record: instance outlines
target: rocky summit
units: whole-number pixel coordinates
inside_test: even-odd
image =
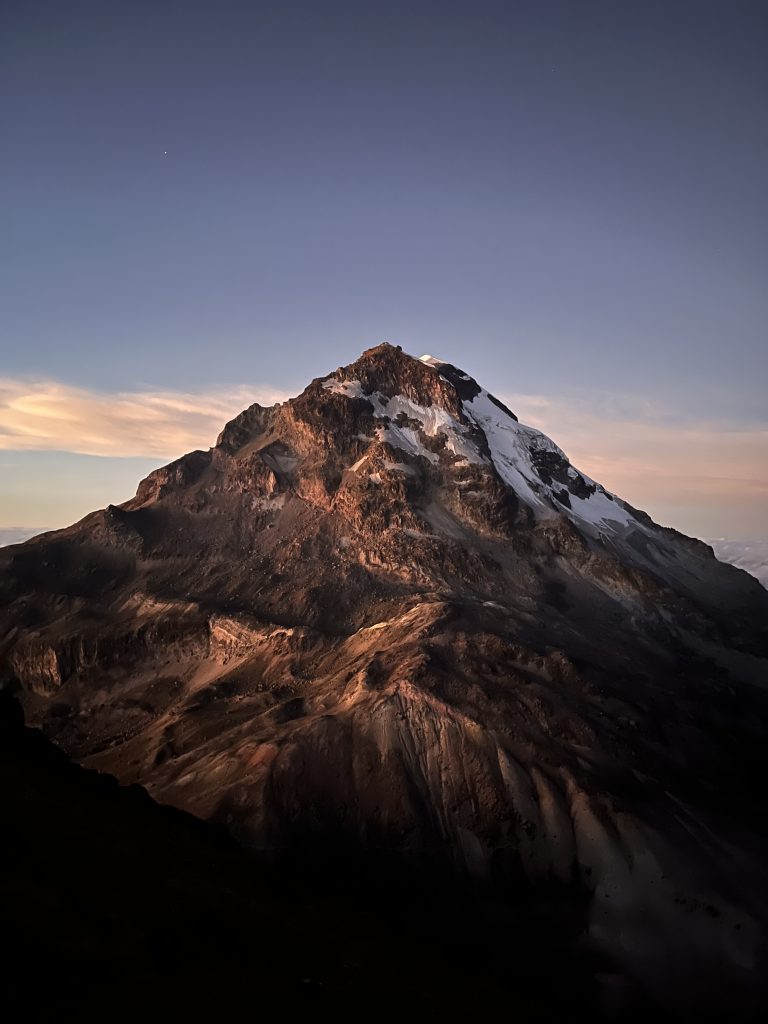
[[[309,386],[296,398],[268,409],[254,404],[225,426],[213,449],[193,452],[146,477],[132,500],[91,514],[76,525],[0,551],[0,672],[23,702],[27,717],[79,763],[143,786],[159,801],[221,825],[263,859],[321,864],[398,863],[473,891],[513,950],[535,934],[545,957],[548,942],[568,943],[585,956],[607,1011],[629,1014],[638,1005],[706,1019],[750,1020],[765,1004],[768,824],[764,792],[768,765],[768,592],[747,573],[718,561],[709,546],[661,526],[577,470],[556,443],[528,426],[463,370],[430,356],[415,358],[385,343]]]

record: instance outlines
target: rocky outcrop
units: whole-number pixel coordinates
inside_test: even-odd
[[[138,490],[136,500],[142,503],[158,500],[173,491],[188,487],[198,480],[210,463],[211,457],[210,453],[197,450],[152,473],[140,483]]]

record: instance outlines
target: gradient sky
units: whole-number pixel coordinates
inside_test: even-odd
[[[221,419],[253,397],[289,394],[384,339],[455,361],[553,436],[581,468],[660,519],[696,535],[768,537],[768,339],[768,60],[768,3],[732,0],[679,2],[482,2],[257,2],[139,0],[83,3],[2,0],[0,27],[0,525],[62,525],[93,507],[127,497],[146,468],[214,439]]]

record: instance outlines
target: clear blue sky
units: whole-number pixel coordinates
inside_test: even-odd
[[[671,425],[705,418],[728,429],[765,430],[767,377],[768,3],[733,0],[456,2],[259,2],[138,0],[101,2],[6,0],[0,7],[0,347],[0,377],[50,380],[95,391],[216,390],[244,383],[293,391],[384,338],[456,361],[497,391],[603,402],[606,394],[652,401]]]

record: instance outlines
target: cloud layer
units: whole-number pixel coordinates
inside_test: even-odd
[[[710,542],[718,558],[723,561],[729,562],[750,573],[754,576],[768,589],[768,541],[731,541],[720,539]]]
[[[0,527],[0,547],[16,544],[24,541],[44,531],[44,528],[35,528],[13,527],[8,528]]]
[[[236,389],[197,394],[162,391],[133,392],[106,394],[49,381],[34,381],[0,378],[0,449],[19,451],[63,451],[81,454],[120,457],[140,456],[172,459],[192,449],[211,447],[224,423],[254,401],[268,406],[285,399],[285,394],[269,389]]]

